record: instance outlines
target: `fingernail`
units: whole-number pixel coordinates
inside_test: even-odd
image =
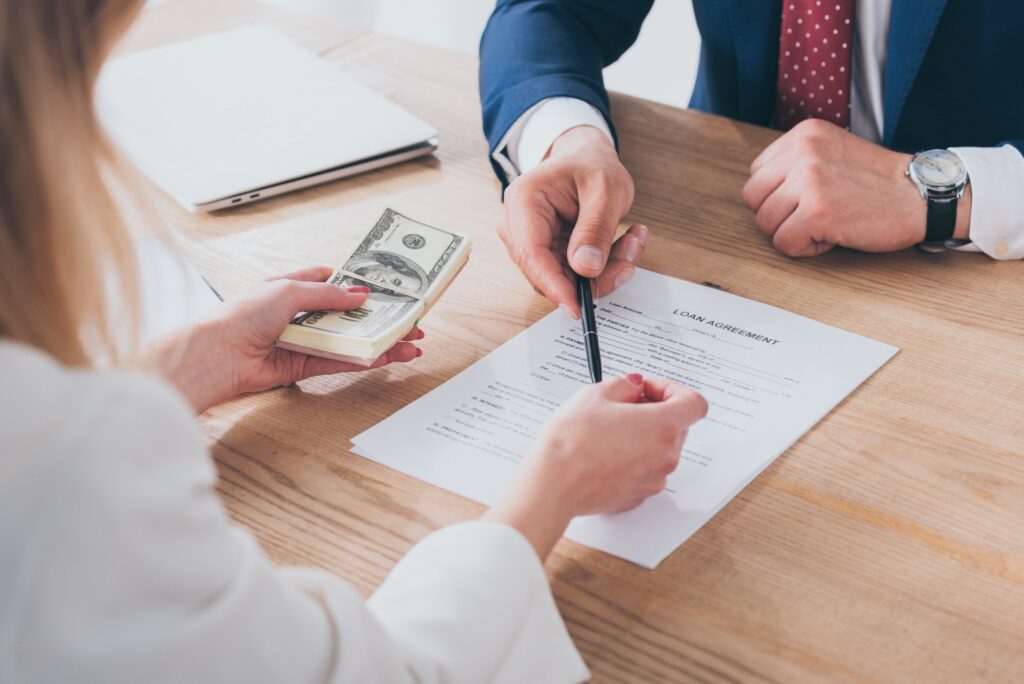
[[[641,224],[638,228],[637,237],[639,239],[642,246],[646,247],[647,245],[649,230],[647,226]]]
[[[346,288],[346,291],[350,293],[367,294],[370,292],[370,288],[365,286],[350,286]]]
[[[572,318],[574,319],[578,318],[574,311],[564,304],[559,304],[559,308],[562,310]]]
[[[625,255],[627,260],[634,263],[637,261],[642,245],[638,238],[632,238],[627,241]]]
[[[643,384],[644,380],[642,375],[637,373],[629,373],[624,376],[628,381],[635,385],[639,386]]]
[[[605,260],[603,253],[596,247],[589,245],[583,245],[576,250],[574,254],[574,260],[578,266],[588,269],[599,270],[603,268]]]
[[[616,278],[614,284],[616,289],[627,283],[635,274],[635,268],[626,268],[621,271]]]
[[[417,348],[416,358],[418,358],[422,356],[423,354],[423,350],[419,348]]]

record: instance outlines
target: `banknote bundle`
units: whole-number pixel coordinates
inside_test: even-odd
[[[391,209],[387,209],[344,264],[333,272],[329,282],[340,287],[362,285],[371,291],[363,307],[347,311],[319,311],[303,313],[292,320],[278,341],[278,347],[367,366],[410,332],[443,293],[469,259],[471,243],[468,237],[417,222]]]

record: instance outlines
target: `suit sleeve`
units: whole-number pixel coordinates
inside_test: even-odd
[[[499,0],[483,34],[480,47],[480,85],[484,126],[496,174],[505,184],[509,180],[499,164],[493,161],[493,153],[508,130],[528,109],[546,98],[570,97],[585,101],[601,112],[613,133],[609,104],[602,77],[602,69],[617,59],[635,40],[654,0]]]

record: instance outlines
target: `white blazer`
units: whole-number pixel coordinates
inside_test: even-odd
[[[228,519],[214,490],[216,473],[187,404],[169,385],[141,375],[122,372],[65,369],[46,356],[22,345],[0,342],[0,682],[24,682],[288,682],[418,682],[578,682],[590,676],[557,611],[543,569],[531,546],[516,530],[500,524],[477,522],[455,525],[426,537],[402,560],[368,601],[337,577],[312,569],[278,569],[262,553],[253,537]]]

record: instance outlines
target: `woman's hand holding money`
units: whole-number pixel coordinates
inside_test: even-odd
[[[277,339],[289,321],[301,312],[319,310],[348,310],[357,308],[365,302],[368,292],[366,287],[340,288],[325,282],[331,275],[331,268],[315,267],[274,279],[247,295],[216,309],[210,317],[191,328],[171,334],[155,342],[146,350],[142,365],[154,370],[178,387],[198,413],[236,395],[287,385],[310,377],[367,369],[348,363],[289,351],[276,346]],[[394,362],[407,362],[421,355],[422,351],[410,342],[424,338],[423,332],[416,328],[373,363],[369,368],[378,368]]]

